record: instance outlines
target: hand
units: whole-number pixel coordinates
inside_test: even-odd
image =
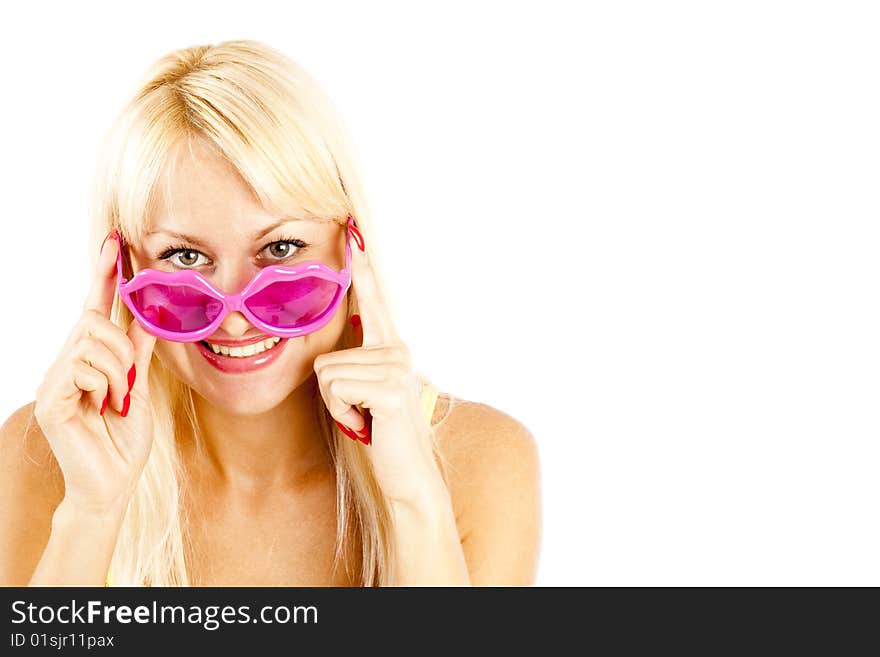
[[[126,333],[109,319],[116,288],[116,257],[119,244],[116,238],[105,239],[99,258],[95,275],[82,315],[54,363],[50,367],[37,391],[35,409],[35,416],[61,468],[65,483],[65,501],[77,508],[98,512],[125,507],[136,485],[151,448],[153,436],[148,383],[149,365],[156,338],[145,331],[135,319]]]
[[[368,255],[358,247],[355,240],[349,236],[352,241],[352,285],[360,311],[360,324],[362,346],[323,354],[315,359],[314,366],[320,391],[330,415],[340,424],[355,432],[366,447],[377,481],[389,501],[411,502],[422,498],[426,487],[441,480],[433,454],[429,421],[423,412],[419,382],[412,369],[409,352],[396,333],[378,286]],[[368,410],[359,413],[358,406]]]

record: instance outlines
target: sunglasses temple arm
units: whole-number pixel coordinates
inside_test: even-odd
[[[124,244],[120,235],[118,242],[117,257],[117,271],[118,285],[126,284],[127,280],[123,277],[122,262],[122,251]]]
[[[351,238],[354,234],[351,228],[354,224],[353,217],[349,214],[346,229],[346,262],[344,271],[350,271],[351,249]]]
[[[347,232],[346,239],[346,259],[345,270],[346,272],[350,271],[351,251],[350,240],[348,239],[351,234]]]

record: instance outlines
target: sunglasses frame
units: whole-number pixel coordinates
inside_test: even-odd
[[[362,239],[351,215],[348,215],[346,229],[346,264],[342,270],[337,271],[319,261],[307,261],[290,267],[282,266],[263,267],[239,293],[227,294],[214,285],[202,274],[193,270],[167,272],[144,268],[135,273],[130,280],[123,277],[122,260],[122,250],[127,247],[120,234],[117,258],[117,288],[121,299],[144,329],[157,337],[174,342],[194,342],[202,340],[214,333],[229,313],[239,311],[255,326],[268,334],[283,338],[299,337],[320,329],[331,320],[351,284],[351,249],[349,237],[353,235],[359,243]],[[338,289],[331,303],[321,314],[302,326],[287,328],[274,326],[261,320],[248,309],[245,303],[248,298],[274,283],[294,281],[311,277],[320,278],[337,284]],[[130,297],[133,293],[152,284],[171,286],[183,286],[193,288],[222,303],[224,308],[209,325],[196,331],[180,332],[171,331],[156,326],[144,317]]]

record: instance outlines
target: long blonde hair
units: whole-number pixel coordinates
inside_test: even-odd
[[[334,108],[313,78],[281,52],[257,41],[237,40],[180,49],[163,56],[153,66],[107,136],[95,181],[92,214],[92,244],[96,244],[114,227],[131,243],[142,239],[161,178],[169,179],[175,148],[195,137],[205,139],[230,161],[266,209],[286,215],[342,219],[351,212],[369,245],[371,241],[370,215],[352,159],[350,141]],[[149,378],[154,426],[153,447],[123,522],[109,569],[113,585],[189,586],[186,557],[188,542],[183,500],[187,479],[179,454],[177,439],[185,430],[198,440],[198,424],[189,387],[176,378],[153,354]],[[365,586],[394,585],[390,514],[363,448],[343,435],[334,424],[317,394],[315,410],[335,467],[337,492],[337,535],[334,565],[338,565],[359,549],[362,568],[355,579]],[[117,295],[112,312],[112,320],[125,330],[134,319]],[[348,315],[357,313],[355,296],[349,293]]]

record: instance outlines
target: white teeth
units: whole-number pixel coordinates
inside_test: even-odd
[[[241,347],[230,347],[208,343],[210,347],[216,354],[220,354],[232,357],[245,357],[258,354],[273,347],[280,341],[280,337],[273,337],[266,340]]]
[[[247,356],[253,355],[262,351],[263,349],[262,342],[250,345],[243,346],[241,351],[242,355]]]

